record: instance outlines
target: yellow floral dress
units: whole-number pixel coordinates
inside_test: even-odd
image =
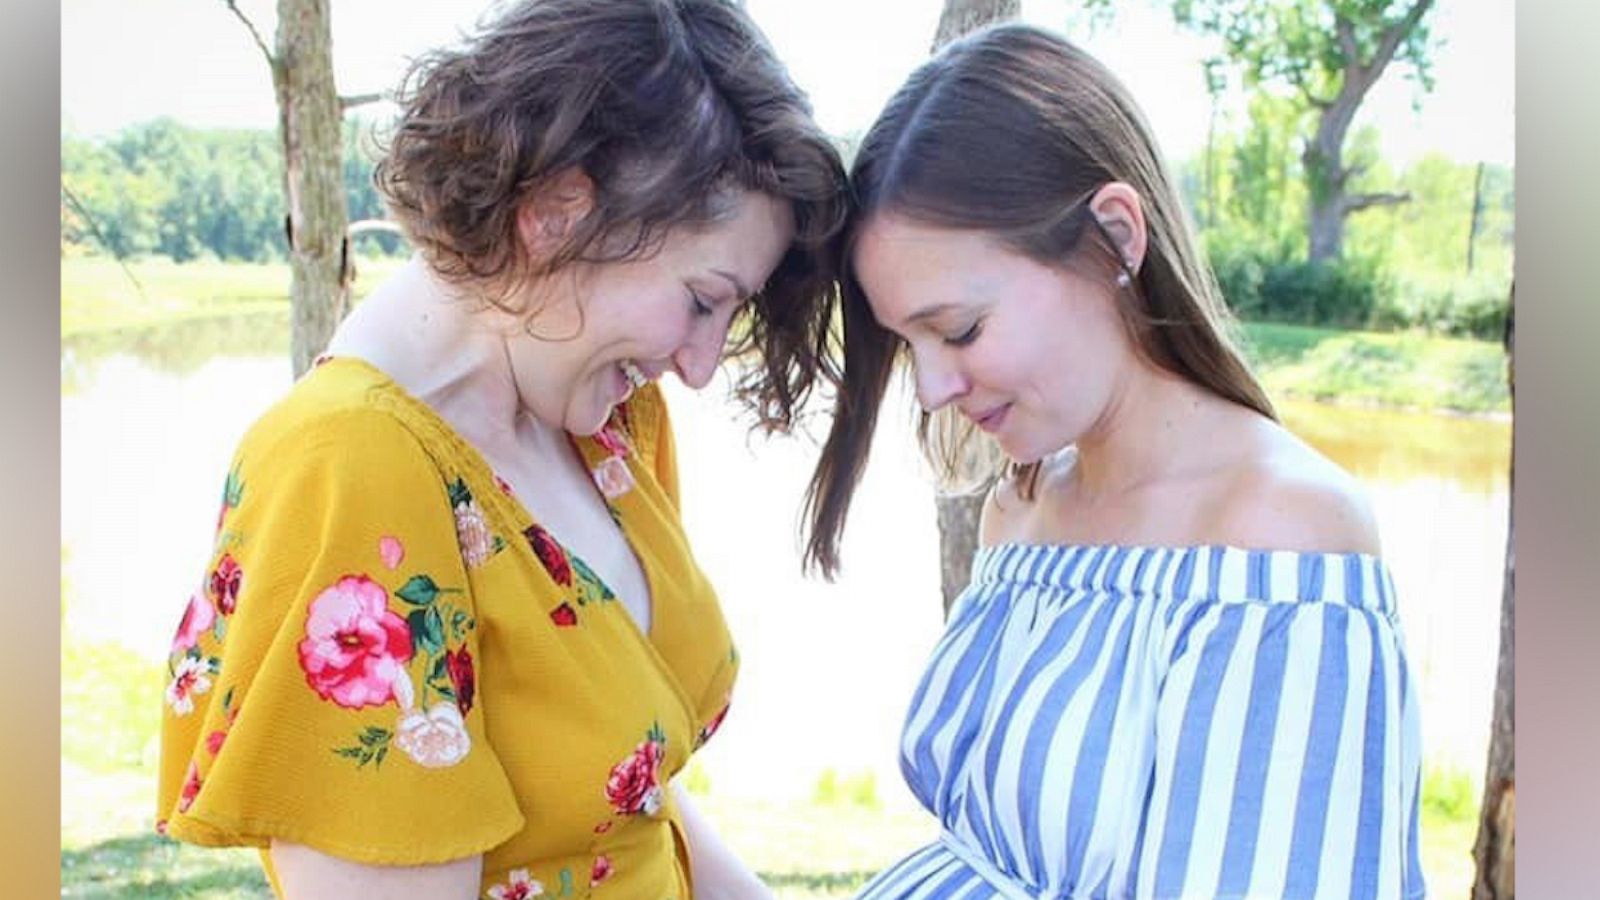
[[[713,591],[691,555],[680,522],[673,438],[659,387],[640,389],[594,438],[574,439],[651,585],[653,623],[646,635],[595,573],[536,522],[480,455],[438,416],[375,368],[355,358],[332,358],[313,369],[248,431],[227,475],[210,566],[184,613],[171,647],[163,715],[157,830],[202,846],[259,846],[270,881],[281,896],[266,849],[275,837],[363,863],[419,865],[484,854],[482,896],[494,900],[542,897],[691,898],[689,864],[679,813],[666,786],[725,715],[739,661]]]

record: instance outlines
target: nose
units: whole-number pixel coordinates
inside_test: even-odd
[[[680,380],[688,387],[698,390],[709,384],[721,359],[727,337],[729,323],[725,322],[719,325],[694,329],[672,357],[673,366]]]
[[[936,411],[967,392],[968,387],[967,381],[957,368],[943,365],[925,356],[913,360],[917,398],[923,410],[930,413]]]

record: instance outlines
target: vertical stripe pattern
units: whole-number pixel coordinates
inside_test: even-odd
[[[1074,898],[1416,898],[1424,895],[1417,841],[1420,765],[1418,712],[1397,616],[1392,580],[1381,560],[1366,555],[1260,551],[1229,547],[1178,548],[1004,544],[979,550],[972,577],[913,697],[902,734],[900,766],[913,793],[943,825],[942,837],[882,872],[865,887],[859,900]]]

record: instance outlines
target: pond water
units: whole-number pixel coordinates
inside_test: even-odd
[[[891,401],[844,543],[845,573],[833,584],[801,577],[798,566],[799,503],[816,447],[801,438],[750,437],[719,382],[698,395],[666,380],[679,443],[686,523],[703,565],[717,586],[745,662],[732,716],[698,760],[717,794],[785,799],[808,797],[824,771],[874,774],[885,806],[910,805],[895,760],[899,724],[922,663],[941,628],[934,499],[913,449],[907,400]],[[161,660],[189,591],[202,573],[229,455],[244,430],[290,383],[285,322],[270,316],[224,320],[68,341],[62,351],[62,525],[65,628],[71,638],[118,641],[153,660]],[[1479,775],[1486,746],[1495,670],[1508,504],[1509,422],[1288,403],[1282,409],[1288,425],[1363,481],[1375,503],[1387,557],[1400,591],[1402,619],[1421,693],[1427,758]]]

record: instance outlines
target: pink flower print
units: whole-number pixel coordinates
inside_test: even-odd
[[[615,457],[626,456],[631,451],[625,438],[613,425],[609,424],[595,434],[593,439],[611,456]]]
[[[396,569],[404,559],[405,555],[404,546],[397,537],[386,535],[379,539],[379,554],[384,566],[391,571]]]
[[[458,539],[464,560],[469,568],[477,567],[487,560],[493,552],[494,544],[481,509],[474,500],[469,499],[456,505],[454,509]]]
[[[413,710],[402,715],[396,729],[395,744],[421,766],[431,768],[448,767],[461,761],[470,750],[470,740],[461,714],[454,703],[444,702],[434,706],[425,713]]]
[[[510,872],[507,883],[491,887],[487,894],[493,900],[530,900],[543,896],[545,892],[541,882],[531,879],[528,869],[515,869]]]
[[[221,558],[209,578],[208,585],[210,597],[222,615],[229,616],[234,612],[242,581],[242,570],[237,562],[226,552]]]
[[[179,661],[176,667],[173,680],[166,689],[165,699],[176,715],[183,716],[192,712],[194,708],[194,697],[208,692],[211,687],[211,666],[209,662],[198,657],[185,655]]]
[[[646,740],[638,745],[629,757],[616,765],[611,771],[605,789],[607,799],[618,813],[630,815],[642,813],[653,816],[660,808],[662,792],[659,781],[659,768],[663,758],[663,749],[655,740]]]
[[[383,705],[396,697],[395,681],[407,677],[402,665],[413,656],[411,634],[406,621],[388,609],[386,589],[365,576],[346,576],[317,596],[310,604],[305,625],[305,637],[298,645],[300,663],[309,685],[320,697],[347,708]]]
[[[191,761],[186,772],[185,781],[181,789],[177,810],[181,813],[187,812],[192,805],[203,783],[199,775],[196,764]]]
[[[593,468],[592,475],[596,484],[607,499],[613,499],[627,493],[635,487],[635,480],[624,458],[619,456],[609,456]]]
[[[596,857],[592,865],[591,878],[591,887],[597,886],[612,875],[613,867],[610,858],[604,854]]]
[[[199,636],[212,627],[216,617],[216,611],[210,600],[202,593],[198,592],[192,595],[171,646],[171,654],[183,653],[196,646]]]
[[[205,742],[208,752],[214,756],[220,751],[228,732],[224,729],[220,729],[212,732],[208,735]]]

